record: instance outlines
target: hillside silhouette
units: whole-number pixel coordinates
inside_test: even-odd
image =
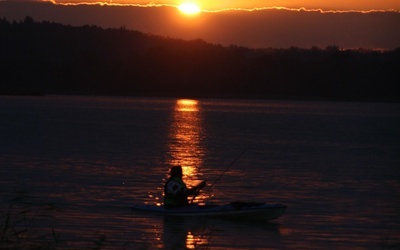
[[[77,27],[47,22],[36,22],[29,16],[22,22],[10,22],[5,19],[0,19],[0,94],[67,94],[196,97],[262,98],[301,99],[357,100],[399,101],[400,96],[397,91],[400,80],[400,48],[390,51],[376,51],[360,49],[343,50],[333,45],[323,49],[315,47],[308,49],[294,48],[281,49],[277,48],[253,49],[232,45],[228,47],[208,43],[200,39],[189,41],[158,36],[125,29],[105,29],[91,25]]]

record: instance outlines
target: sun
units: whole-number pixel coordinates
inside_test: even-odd
[[[178,6],[178,8],[181,12],[185,14],[190,15],[198,14],[201,10],[195,3],[189,2],[185,2]]]

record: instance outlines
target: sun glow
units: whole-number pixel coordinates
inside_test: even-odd
[[[201,10],[195,3],[189,2],[185,2],[178,6],[178,8],[181,12],[185,14],[190,15],[198,14]]]

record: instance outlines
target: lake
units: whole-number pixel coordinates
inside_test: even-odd
[[[104,249],[400,249],[400,103],[382,103],[201,99],[195,100],[155,98],[61,96],[26,97],[0,96],[0,192],[1,224],[3,228],[2,245],[56,244],[57,249],[87,249],[97,247]],[[213,189],[200,194],[195,201],[201,203],[226,203],[239,200],[284,204],[288,206],[286,213],[274,221],[261,223],[197,218],[172,218],[131,211],[131,204],[162,204],[163,185],[168,177],[170,165],[183,165],[185,181],[189,186],[205,178]],[[18,240],[10,232],[14,229],[27,229]],[[11,225],[4,231],[6,218]],[[5,242],[6,235],[11,242]]]

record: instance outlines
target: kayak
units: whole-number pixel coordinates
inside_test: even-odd
[[[281,204],[271,204],[252,202],[233,202],[223,205],[202,205],[194,204],[183,207],[173,208],[167,208],[163,206],[140,204],[130,207],[134,210],[153,213],[156,214],[172,216],[186,216],[209,217],[214,217],[245,220],[260,221],[266,221],[275,219],[281,216],[285,211],[287,207]]]

